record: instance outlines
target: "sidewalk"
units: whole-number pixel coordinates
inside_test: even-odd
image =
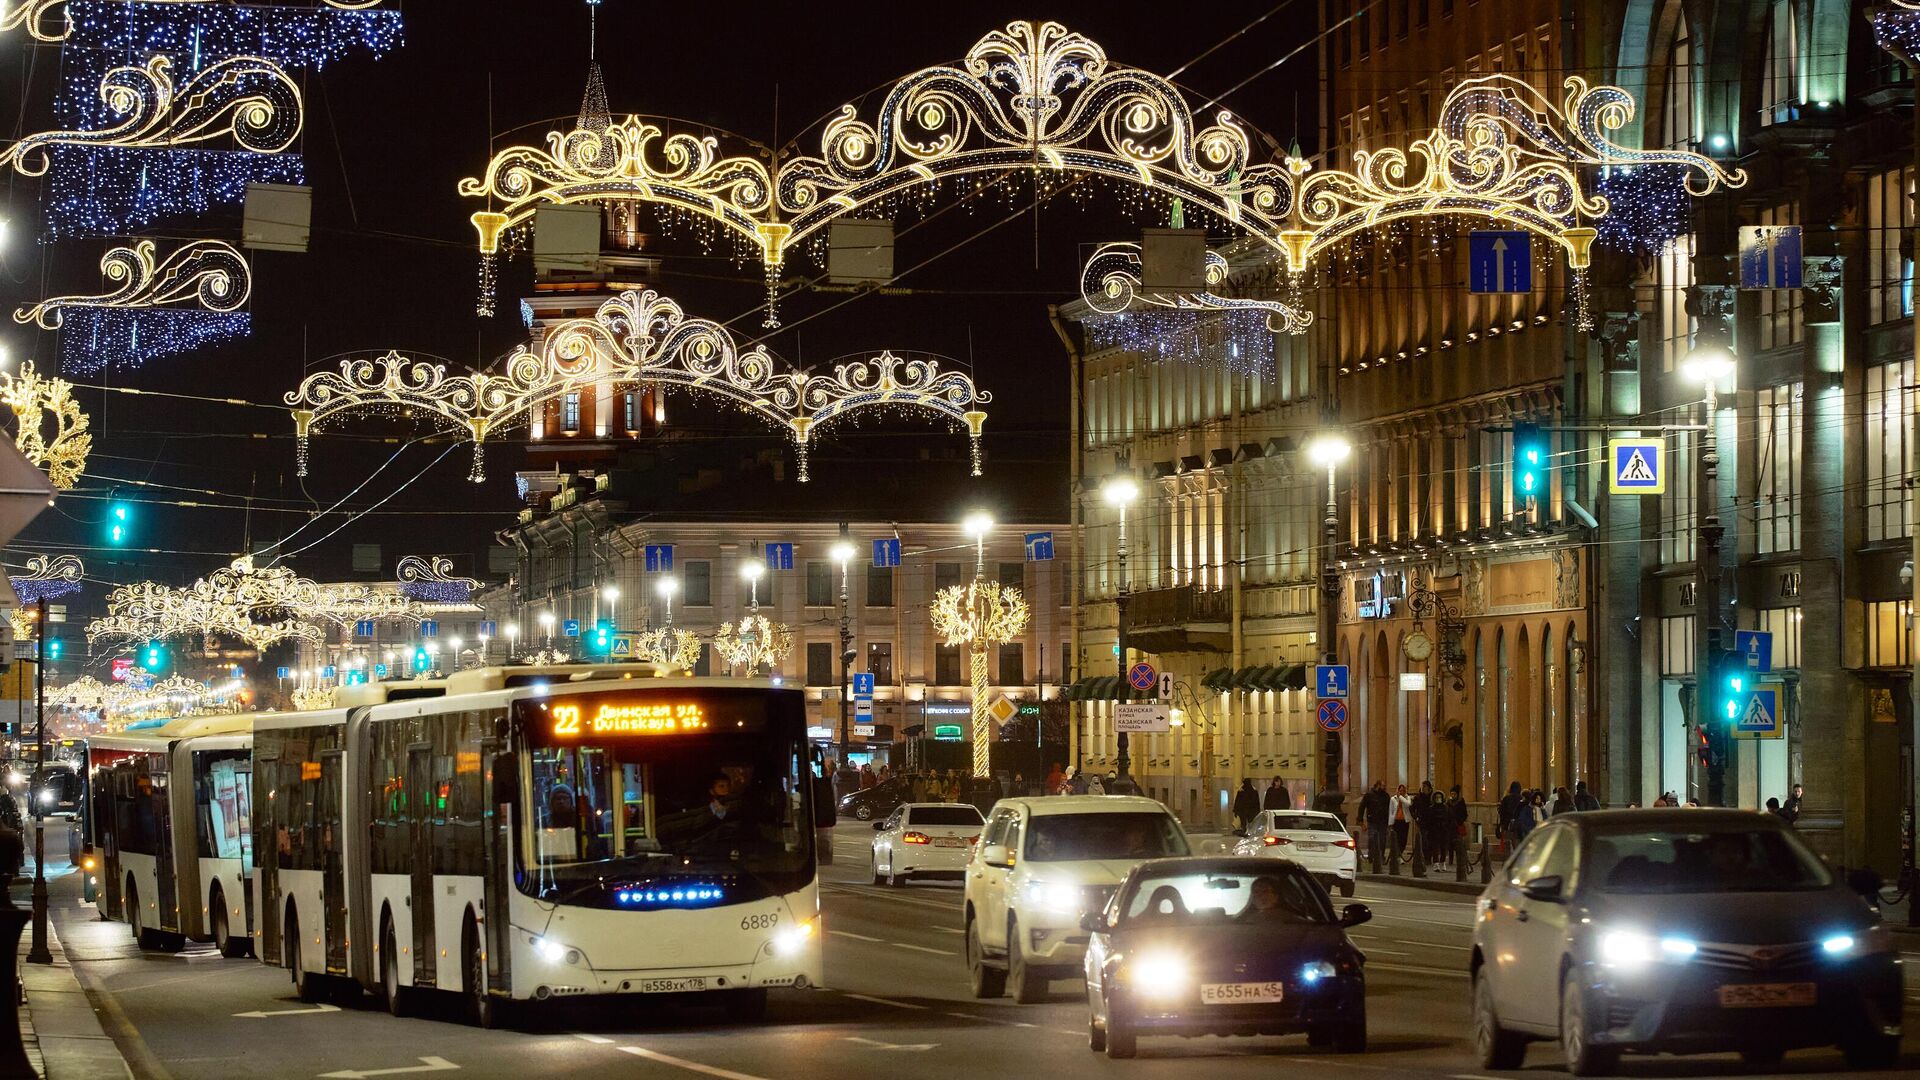
[[[26,992],[26,1003],[19,1011],[22,1034],[29,1058],[42,1080],[128,1080],[133,1074],[114,1041],[107,1033],[91,998],[77,977],[49,920],[48,942],[52,965],[26,963],[32,933],[30,924],[20,937],[17,969]],[[17,878],[11,891],[14,904],[30,907],[32,868],[29,859],[23,880]],[[49,880],[50,904],[74,903],[69,881]]]

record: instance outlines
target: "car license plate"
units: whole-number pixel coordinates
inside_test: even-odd
[[[1208,1004],[1276,1003],[1283,1001],[1283,983],[1275,982],[1213,984],[1201,984],[1201,1003]]]
[[[642,980],[639,985],[641,992],[650,993],[667,993],[701,991],[707,990],[707,979],[703,977],[689,977],[687,978],[674,978]]]
[[[1323,852],[1327,849],[1327,844],[1323,842],[1317,842],[1305,841],[1298,844],[1302,851],[1311,852]]]
[[[1724,985],[1719,988],[1719,1002],[1722,1007],[1734,1008],[1811,1006],[1817,1003],[1816,984],[1803,982],[1774,984],[1742,984]]]
[[[943,848],[958,848],[967,846],[965,838],[957,837],[934,837],[931,846]]]

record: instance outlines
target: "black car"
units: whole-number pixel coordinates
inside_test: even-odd
[[[839,815],[851,816],[862,822],[885,817],[901,804],[911,801],[911,784],[904,778],[894,778],[877,784],[875,787],[851,792],[840,798],[837,804]]]
[[[1371,918],[1365,905],[1351,903],[1337,916],[1324,888],[1304,869],[1287,863],[1251,857],[1195,857],[1150,860],[1133,868],[1103,911],[1084,915],[1081,925],[1092,934],[1085,958],[1090,1048],[1113,1057],[1132,1057],[1140,1035],[1248,1035],[1306,1033],[1310,1044],[1352,1054],[1366,1049],[1364,957],[1345,932]]]

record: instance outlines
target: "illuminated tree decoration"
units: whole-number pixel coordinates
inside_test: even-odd
[[[1213,291],[1228,284],[1231,266],[1220,252],[1208,251],[1205,258],[1205,289],[1191,293],[1161,293],[1142,288],[1140,245],[1129,241],[1104,244],[1090,256],[1082,275],[1082,298],[1091,309],[1104,314],[1121,313],[1147,307],[1187,312],[1249,311],[1265,313],[1267,328],[1273,333],[1302,334],[1313,323],[1313,312],[1278,301],[1227,297]]]
[[[976,577],[972,582],[938,590],[930,607],[931,622],[949,646],[965,646],[969,653],[972,690],[972,765],[975,778],[990,775],[988,754],[991,735],[988,711],[988,654],[995,645],[1011,641],[1024,632],[1029,620],[1029,608],[1020,590]]]
[[[523,346],[507,359],[505,373],[447,377],[445,366],[412,361],[398,354],[342,362],[339,373],[317,372],[284,397],[294,414],[299,475],[305,475],[310,435],[342,417],[365,412],[422,417],[454,432],[464,431],[476,446],[470,480],[484,480],[484,442],[490,435],[527,422],[536,408],[598,381],[680,387],[716,397],[786,429],[795,444],[799,480],[807,481],[810,438],[817,431],[866,409],[924,412],[965,425],[971,446],[973,475],[981,475],[979,441],[986,414],[977,407],[992,400],[963,373],[942,370],[936,361],[884,353],[861,362],[837,365],[831,374],[786,370],[762,345],[742,349],[728,329],[708,319],[688,318],[676,302],[652,290],[625,292],[603,303],[595,315],[561,322],[547,335],[538,354]]]
[[[41,378],[31,361],[23,361],[17,373],[0,371],[0,400],[13,412],[15,446],[29,463],[46,470],[50,482],[56,490],[71,490],[82,476],[91,447],[88,418],[72,396],[70,384],[61,378]]]
[[[76,22],[80,25],[82,39],[96,36],[88,24],[99,17],[98,12],[103,9],[196,4],[209,6],[220,4],[225,0],[141,0],[139,5],[127,3],[74,2],[75,15],[70,21],[65,10],[70,0],[12,0],[0,6],[0,34],[24,26],[32,39],[49,43],[67,41],[72,37]],[[365,10],[378,7],[384,0],[319,0],[326,6],[341,12]],[[398,19],[396,15],[392,21],[397,32]],[[283,8],[290,13],[311,14]]]
[[[726,664],[730,672],[735,668],[742,668],[747,678],[763,670],[772,671],[791,653],[793,646],[792,628],[783,623],[772,622],[764,615],[750,614],[735,622],[723,622],[715,632],[712,644],[715,651]]]
[[[700,640],[692,631],[670,628],[662,628],[635,634],[633,642],[633,656],[638,660],[662,664],[681,671],[692,671],[699,661],[700,651]]]
[[[62,339],[63,364],[83,371],[137,365],[142,361],[207,342],[242,335],[250,331],[250,316],[240,311],[251,295],[251,273],[245,258],[228,243],[210,240],[191,241],[157,259],[152,240],[139,240],[131,247],[112,247],[100,262],[104,279],[115,287],[103,294],[58,296],[15,311],[14,321],[52,329],[66,327]],[[186,304],[199,304],[199,311],[159,310]]]
[[[724,154],[717,136],[674,133],[638,115],[599,131],[578,128],[549,133],[546,147],[510,146],[493,156],[483,176],[461,181],[460,194],[488,200],[488,208],[472,215],[483,256],[498,252],[503,234],[527,223],[542,203],[644,202],[716,223],[758,250],[768,282],[768,325],[777,325],[777,282],[788,248],[842,217],[862,215],[871,204],[951,176],[1022,169],[1103,177],[1144,187],[1215,215],[1270,246],[1293,274],[1304,271],[1313,256],[1347,237],[1397,219],[1445,214],[1476,216],[1532,231],[1564,247],[1574,269],[1586,267],[1594,232],[1588,222],[1605,214],[1606,201],[1581,189],[1579,167],[1667,162],[1686,164],[1693,195],[1745,181],[1704,156],[1684,151],[1625,149],[1607,137],[1632,118],[1632,99],[1620,89],[1569,78],[1563,110],[1526,83],[1502,74],[1468,80],[1448,94],[1435,130],[1410,147],[1358,153],[1356,170],[1315,172],[1303,158],[1254,163],[1246,129],[1225,109],[1206,124],[1167,78],[1109,62],[1101,47],[1057,23],[1014,22],[979,39],[959,66],[932,66],[904,77],[889,89],[874,121],[861,120],[850,104],[822,127],[817,155],[791,155],[751,143]]]
[[[315,711],[329,709],[333,704],[333,689],[328,687],[297,687],[290,695],[293,708],[299,711]]]

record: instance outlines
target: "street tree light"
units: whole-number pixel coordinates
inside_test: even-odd
[[[1334,559],[1338,538],[1337,470],[1352,454],[1352,442],[1339,433],[1328,432],[1316,436],[1305,447],[1309,459],[1327,472],[1327,493],[1323,519],[1323,545],[1321,553],[1321,578],[1322,596],[1319,610],[1318,635],[1321,646],[1321,663],[1329,665],[1337,664],[1337,612],[1339,593],[1339,581]],[[1323,792],[1337,789],[1341,754],[1340,736],[1337,732],[1327,731],[1322,738],[1321,784]]]
[[[838,563],[841,571],[840,602],[842,610],[840,625],[841,663],[840,698],[840,743],[843,753],[849,749],[851,744],[850,695],[850,670],[854,655],[850,616],[850,565],[855,553],[848,524],[842,522],[839,527],[839,537],[829,550],[830,557]]]
[[[1139,485],[1128,475],[1116,474],[1104,483],[1101,490],[1103,500],[1117,512],[1116,660],[1117,666],[1116,695],[1116,723],[1118,704],[1130,697],[1127,677],[1129,662],[1127,636],[1127,610],[1130,597],[1127,573],[1127,509],[1138,500],[1140,493]],[[1126,731],[1117,731],[1117,779],[1121,793],[1130,793],[1130,738]]]
[[[1681,377],[1702,387],[1703,421],[1697,446],[1696,497],[1700,515],[1697,536],[1695,599],[1695,688],[1697,696],[1693,717],[1698,729],[1689,741],[1688,764],[1693,777],[1690,798],[1698,795],[1700,764],[1691,749],[1704,741],[1710,759],[1705,764],[1706,805],[1724,805],[1724,773],[1730,741],[1723,725],[1711,724],[1713,689],[1712,673],[1720,647],[1720,549],[1724,531],[1720,518],[1717,476],[1719,461],[1716,426],[1718,386],[1737,372],[1736,356],[1724,343],[1703,340],[1680,362]]]

